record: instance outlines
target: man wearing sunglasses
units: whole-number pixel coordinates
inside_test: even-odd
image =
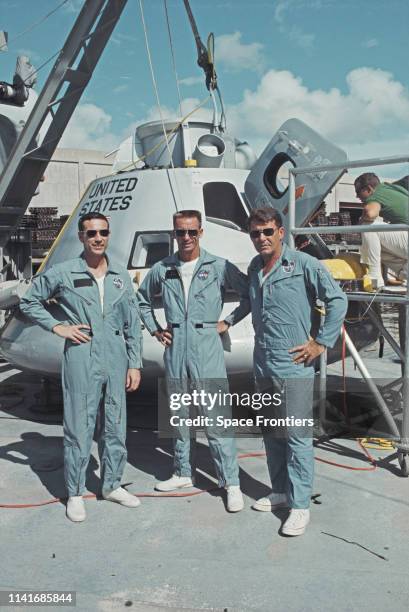
[[[327,348],[334,345],[339,335],[347,306],[346,296],[317,259],[283,245],[284,230],[280,213],[272,208],[253,209],[249,217],[250,237],[258,254],[251,262],[248,269],[249,287],[253,324],[255,332],[254,370],[257,387],[261,391],[272,389],[281,395],[281,406],[266,409],[264,416],[283,419],[281,428],[269,426],[262,428],[272,489],[271,494],[256,501],[252,508],[261,511],[270,511],[275,507],[284,506],[290,508],[290,514],[282,528],[282,533],[291,536],[302,535],[309,521],[309,510],[313,478],[312,411],[314,373],[313,361]],[[317,299],[325,304],[325,321],[313,323]]]
[[[223,348],[219,332],[238,322],[249,313],[247,278],[236,267],[226,260],[211,254],[200,247],[200,240],[203,234],[200,211],[184,209],[173,216],[174,234],[178,247],[177,253],[155,264],[145,278],[139,290],[139,300],[141,315],[147,329],[165,348],[164,357],[168,395],[194,391],[219,392],[228,393],[228,387]],[[239,483],[239,471],[234,437],[215,425],[205,426],[211,454],[215,464],[219,486],[227,488],[227,509],[232,512],[241,511],[244,505]],[[193,466],[194,434],[189,426],[182,424],[174,427],[174,470],[171,478],[156,485],[156,490],[169,491],[194,486]],[[243,303],[233,311],[222,324],[218,323],[222,311],[225,291],[228,287],[236,290]],[[153,298],[161,292],[167,325],[166,329],[161,329],[155,317],[153,309]],[[197,409],[202,417],[211,417],[215,423],[217,414],[232,415],[230,406],[215,405],[211,411],[202,403]],[[191,415],[189,408],[182,406],[177,413],[183,420]]]
[[[106,253],[110,233],[108,219],[100,213],[88,213],[79,218],[79,239],[83,246],[83,252],[80,257],[51,266],[43,273],[34,278],[32,287],[22,299],[20,306],[22,312],[34,322],[65,340],[62,370],[62,381],[64,401],[64,469],[68,498],[66,512],[69,519],[75,522],[83,521],[86,517],[83,495],[95,426],[98,422],[98,447],[101,465],[102,494],[104,498],[128,507],[137,507],[140,501],[120,486],[121,479],[126,461],[126,405],[125,390],[131,392],[137,389],[140,381],[141,353],[141,331],[138,305],[127,270],[110,259]],[[51,298],[56,298],[60,307],[59,318],[55,310],[50,310],[44,303]]]

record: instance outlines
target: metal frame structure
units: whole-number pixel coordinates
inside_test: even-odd
[[[404,366],[403,377],[403,412],[402,431],[400,432],[390,411],[348,334],[344,331],[347,348],[380,409],[395,439],[396,454],[403,476],[409,476],[409,308],[409,256],[407,266],[407,288],[405,296],[379,295],[373,295],[363,292],[354,292],[348,293],[348,299],[352,301],[391,302],[405,305],[406,317],[405,342],[405,348],[403,352],[390,335],[386,332],[385,337],[399,357],[403,357]],[[295,207],[296,203],[295,176],[311,173],[357,168],[409,162],[409,155],[371,159],[356,160],[340,164],[336,164],[289,169],[289,246],[294,249],[294,236],[299,234],[360,233],[379,231],[379,227],[375,225],[315,227],[295,227]],[[325,415],[326,388],[326,357],[325,353],[321,356],[320,365],[320,416]],[[409,224],[391,224],[382,227],[382,232],[407,231],[409,236]],[[376,317],[370,317],[381,332],[385,332],[383,325]]]
[[[27,208],[41,178],[76,107],[80,98],[88,83],[117,22],[128,0],[86,0],[38,98],[27,122],[5,166],[0,179],[0,264],[3,249],[6,245],[13,230],[17,227]],[[47,118],[51,119],[41,143],[37,144],[39,133]],[[64,84],[65,88],[61,94]]]

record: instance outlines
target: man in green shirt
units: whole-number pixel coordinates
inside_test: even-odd
[[[381,183],[378,176],[373,173],[364,173],[355,180],[356,195],[364,204],[361,222],[365,224],[375,223],[381,225],[386,223],[399,224],[408,223],[409,193],[403,186],[389,183]],[[388,232],[366,233],[362,234],[361,262],[369,266],[369,276],[375,280],[377,288],[384,287],[384,282],[381,268],[382,264],[391,269],[397,278],[406,278],[406,272],[408,248],[408,236],[406,231]]]

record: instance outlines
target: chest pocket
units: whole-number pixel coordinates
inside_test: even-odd
[[[197,272],[192,282],[194,282],[194,293],[195,297],[199,297],[208,291],[217,290],[215,291],[220,292],[220,284],[219,279],[217,275],[213,270],[208,272],[210,273],[204,277],[205,270],[202,269]]]
[[[271,282],[267,282],[263,289],[263,320],[275,335],[279,335],[278,330],[281,326],[294,326],[297,328],[305,328],[305,324],[300,322],[306,318],[306,312],[309,311],[309,302],[306,293],[303,272],[285,276]]]
[[[304,273],[300,272],[294,272],[292,275],[284,276],[272,282],[268,283],[266,287],[268,295],[272,297],[272,299],[283,299],[287,300],[289,306],[294,307],[293,298],[297,298],[297,304],[305,293]]]
[[[84,305],[90,305],[93,303],[91,297],[92,296],[87,297],[82,293],[88,292],[91,287],[87,285],[86,287],[82,287],[75,289],[67,284],[61,284],[56,297],[65,299],[68,302],[72,302],[77,300]]]
[[[176,277],[164,278],[162,282],[162,292],[164,296],[166,301],[172,296],[176,298],[180,298],[183,293],[182,283],[179,276]]]
[[[115,297],[114,298],[111,303],[112,308],[113,308],[117,305],[123,300],[125,300],[127,292],[127,289],[123,289],[123,290],[119,292],[119,294]]]

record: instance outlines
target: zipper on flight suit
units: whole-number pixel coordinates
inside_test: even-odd
[[[185,354],[187,358],[187,328],[186,330],[187,324],[186,326],[187,318],[187,303],[185,295],[183,280],[179,270],[178,266],[174,266],[179,279],[181,287],[183,299],[184,309],[185,331]],[[189,288],[189,294],[190,292],[190,286]],[[193,281],[193,276],[192,278],[192,283]]]

